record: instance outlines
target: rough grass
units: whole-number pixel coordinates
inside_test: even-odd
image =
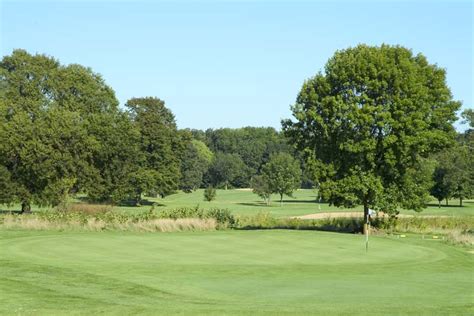
[[[110,230],[140,232],[167,232],[190,231],[203,231],[216,230],[218,226],[216,220],[212,218],[189,218],[167,219],[149,219],[139,220],[129,219],[112,221],[94,217],[87,217],[79,219],[70,217],[66,220],[52,220],[34,215],[15,215],[9,214],[2,216],[0,224],[0,228],[5,229],[44,230],[58,230],[62,231],[66,230],[75,231],[99,231]]]
[[[112,205],[100,204],[75,203],[68,203],[65,208],[61,209],[61,211],[67,212],[71,212],[87,214],[93,215],[98,214],[106,213],[112,211],[113,207]]]
[[[372,232],[379,235],[384,234],[404,233],[427,234],[437,234],[445,236],[447,240],[453,243],[474,246],[474,217],[423,217],[401,217],[395,220],[387,217],[379,217],[371,221],[372,228]],[[235,227],[239,229],[281,229],[314,230],[351,233],[362,233],[363,219],[359,217],[349,218],[332,217],[317,219],[283,218],[278,218],[273,216],[269,213],[257,213],[256,215],[250,216],[238,216]]]

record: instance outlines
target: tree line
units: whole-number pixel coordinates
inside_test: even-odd
[[[292,109],[294,118],[282,121],[283,131],[262,127],[227,128],[202,130],[178,129],[174,116],[161,99],[154,97],[131,98],[121,109],[112,88],[108,86],[100,75],[81,65],[62,65],[53,57],[16,50],[0,62],[0,203],[20,203],[22,211],[29,212],[32,204],[57,206],[65,201],[70,194],[81,193],[93,201],[118,203],[128,201],[139,205],[143,196],[165,196],[180,190],[191,192],[202,187],[237,188],[250,187],[269,204],[271,194],[288,195],[301,186],[317,188],[322,198],[331,204],[348,207],[362,204],[367,215],[369,208],[395,212],[401,208],[420,210],[425,206],[430,193],[440,201],[452,198],[467,199],[474,195],[473,156],[473,110],[463,112],[464,121],[471,126],[461,135],[453,127],[461,103],[454,100],[446,83],[445,70],[429,63],[425,57],[400,46],[383,45],[379,47],[361,45],[336,52],[322,71],[305,82]]]
[[[92,201],[119,203],[124,200],[140,204],[143,195],[154,196],[166,196],[180,189],[188,193],[201,187],[248,187],[252,177],[259,173],[271,156],[277,153],[291,151],[283,134],[272,128],[210,129],[203,131],[178,128],[173,114],[161,99],[154,97],[132,98],[121,108],[112,88],[108,86],[100,75],[81,65],[62,65],[52,57],[38,54],[33,55],[23,50],[16,50],[10,55],[2,58],[0,69],[0,203],[20,203],[23,212],[31,211],[31,204],[56,206],[64,202],[70,193],[83,193]]]

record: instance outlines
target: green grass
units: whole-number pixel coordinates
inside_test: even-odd
[[[267,212],[276,217],[283,217],[303,215],[321,212],[362,211],[362,207],[357,207],[353,209],[347,209],[330,206],[324,203],[319,204],[316,200],[318,194],[313,190],[299,190],[294,193],[294,198],[286,197],[284,199],[283,206],[280,206],[278,201],[279,197],[276,195],[272,196],[272,204],[269,206],[265,205],[259,197],[248,190],[217,190],[217,197],[215,201],[207,202],[203,200],[203,189],[190,193],[185,193],[181,192],[168,196],[163,199],[148,198],[148,204],[155,203],[157,204],[156,210],[183,207],[194,207],[198,205],[203,208],[227,208],[237,215],[251,215],[260,212]],[[463,207],[458,207],[458,200],[451,200],[449,206],[442,205],[439,209],[436,201],[432,201],[427,209],[420,213],[412,211],[402,211],[402,214],[466,216],[474,216],[474,200],[465,201]],[[140,207],[116,206],[115,210],[127,212],[133,212],[149,210],[151,205],[144,205]],[[19,209],[19,205],[14,205],[9,207],[0,205],[0,209]],[[33,207],[34,211],[39,208]]]
[[[340,208],[323,203],[316,203],[317,195],[314,190],[304,189],[294,192],[294,198],[289,197],[285,197],[281,207],[279,203],[279,196],[275,195],[272,196],[272,202],[270,206],[265,205],[259,197],[248,190],[217,190],[217,200],[210,202],[203,201],[203,190],[198,190],[192,193],[185,193],[181,192],[168,196],[163,199],[149,199],[149,201],[157,203],[157,210],[161,209],[181,207],[193,207],[197,205],[203,208],[227,208],[237,215],[251,215],[260,212],[267,212],[274,216],[283,217],[303,215],[324,212],[362,211],[362,207],[357,207],[353,209]],[[451,200],[449,206],[442,205],[439,209],[436,201],[432,201],[428,207],[420,213],[407,210],[402,211],[401,214],[425,215],[474,216],[474,200],[464,201],[464,206],[459,208],[457,200]],[[132,211],[149,209],[150,206],[138,207],[115,207],[120,210],[129,212]]]
[[[136,314],[163,315],[177,314],[196,315],[202,314],[227,315],[307,315],[311,314],[328,315],[467,315],[473,313],[473,255],[465,248],[451,246],[441,241],[423,240],[417,236],[400,239],[373,236],[369,253],[365,253],[363,236],[309,231],[273,231],[227,231],[188,233],[125,233],[0,231],[0,314],[37,315],[74,314],[95,315],[100,313],[125,315]]]

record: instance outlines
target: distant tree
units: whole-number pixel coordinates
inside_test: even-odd
[[[249,174],[249,179],[254,175],[260,172],[262,166],[268,161],[271,154],[284,151],[289,151],[289,147],[286,140],[282,134],[277,132],[274,128],[266,127],[245,127],[234,129],[226,128],[213,130],[209,129],[205,132],[207,146],[214,152],[220,152],[228,154],[234,154],[239,156],[247,167]],[[195,131],[192,135],[199,135]],[[244,185],[248,185],[248,181]]]
[[[430,191],[431,195],[438,200],[438,206],[441,207],[441,201],[446,200],[446,204],[448,205],[448,201],[450,197],[451,191],[448,183],[447,182],[447,173],[448,171],[444,162],[445,157],[438,155],[437,160],[438,164],[434,171],[433,176],[433,185]],[[443,159],[443,161],[440,160]]]
[[[236,154],[228,154],[217,152],[215,155],[212,163],[207,174],[208,180],[213,186],[223,186],[226,190],[230,185],[240,187],[244,184],[248,184],[249,180],[249,174],[248,169],[240,157]]]
[[[269,162],[263,166],[262,171],[263,182],[267,183],[272,193],[280,194],[280,205],[282,205],[283,195],[287,195],[291,197],[293,192],[299,188],[301,183],[301,170],[298,162],[290,155],[286,153],[279,153],[271,156]]]
[[[472,110],[468,109],[462,113],[463,123],[468,125],[468,129],[457,137],[458,142],[455,143],[441,154],[437,156],[438,164],[436,171],[443,174],[443,178],[436,181],[435,187],[443,187],[446,191],[446,204],[449,198],[458,198],[460,207],[463,203],[463,200],[474,197],[474,136],[473,121],[474,115]]]
[[[211,202],[211,201],[215,200],[216,196],[216,189],[214,187],[210,186],[204,190],[204,197],[205,201]]]
[[[252,192],[256,194],[263,199],[266,204],[269,205],[271,197],[272,191],[270,188],[269,183],[267,182],[265,177],[260,175],[254,175],[251,180],[251,184]]]
[[[139,203],[139,198],[145,191],[153,191],[162,196],[168,195],[178,189],[179,181],[181,176],[180,171],[180,156],[184,150],[184,145],[181,136],[178,132],[174,116],[170,110],[165,107],[164,101],[153,97],[147,97],[143,98],[133,98],[127,101],[126,105],[131,120],[140,134],[139,144],[141,153],[143,157],[140,164],[140,170],[135,173],[136,177],[140,175],[147,177],[137,182],[143,184],[136,187],[136,195],[137,203]]]
[[[292,109],[295,121],[287,120],[283,121],[284,130],[299,151],[303,152],[315,171],[314,178],[318,182],[324,199],[337,206],[352,207],[359,204],[364,206],[364,217],[368,217],[369,208],[378,209],[397,214],[399,208],[421,210],[425,205],[430,179],[424,169],[421,177],[416,176],[423,167],[424,159],[444,148],[453,141],[455,133],[452,125],[456,118],[455,113],[460,106],[460,102],[454,101],[446,82],[446,73],[444,69],[429,63],[422,54],[415,55],[408,49],[398,46],[383,45],[379,47],[359,46],[336,52],[326,65],[325,70],[305,82]]]
[[[473,157],[469,155],[469,151],[466,147],[462,147],[453,157],[454,160],[453,169],[450,170],[446,177],[450,187],[452,188],[452,197],[459,199],[459,206],[463,206],[463,200],[468,199],[474,197],[474,165],[472,162]]]
[[[186,146],[181,163],[181,175],[180,188],[185,192],[192,192],[201,186],[203,180],[203,176],[208,170],[213,158],[213,154],[202,141],[197,140],[193,140]]]

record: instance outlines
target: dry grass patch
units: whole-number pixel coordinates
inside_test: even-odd
[[[79,203],[76,203],[72,204],[68,204],[63,211],[68,212],[80,213],[92,215],[101,214],[106,213],[112,211],[113,207],[112,205],[100,204],[93,204]]]
[[[1,217],[0,228],[7,229],[45,230],[76,230],[95,231],[114,230],[125,231],[148,232],[166,232],[189,231],[205,231],[216,230],[218,227],[217,221],[212,218],[201,219],[195,218],[169,219],[162,219],[136,220],[130,219],[123,221],[109,221],[102,219],[93,217],[78,219],[70,218],[66,220],[50,220],[41,218],[35,215],[15,215],[9,214]]]

